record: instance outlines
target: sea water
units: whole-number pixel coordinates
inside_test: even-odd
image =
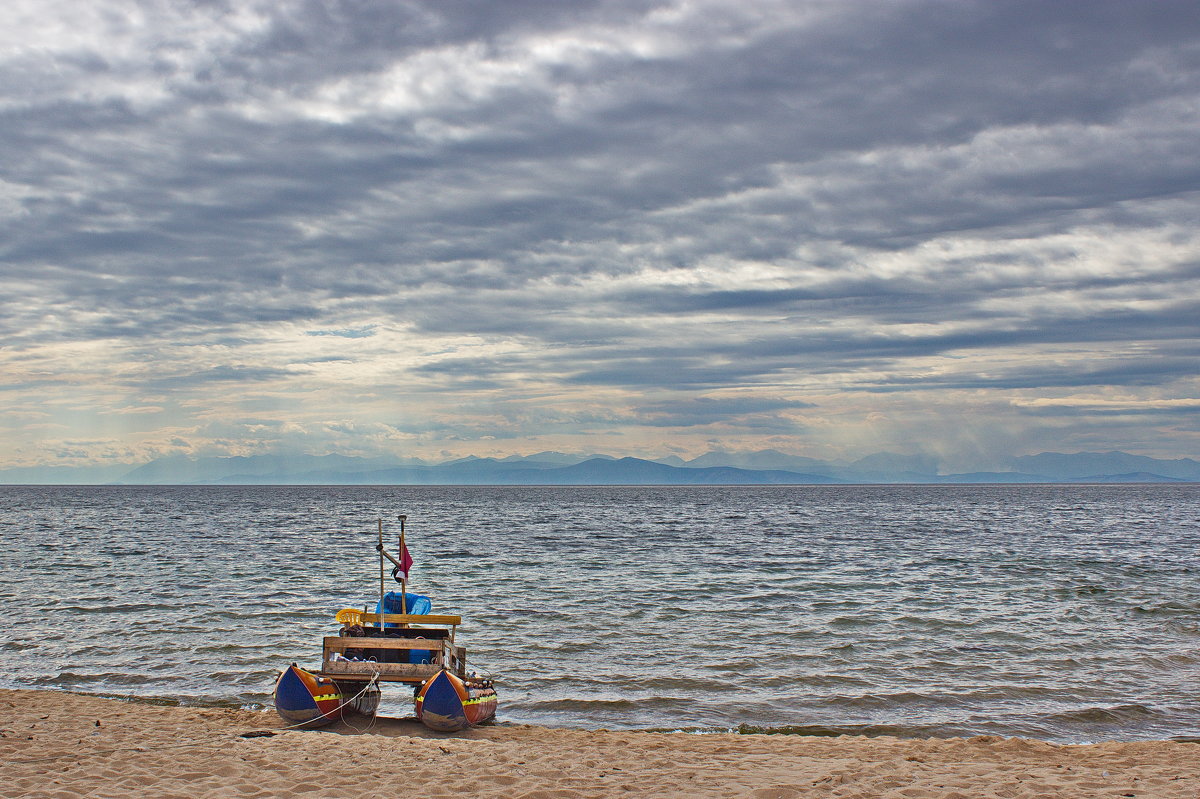
[[[495,675],[501,698],[499,721],[582,727],[888,734],[905,736],[1020,735],[1059,741],[1200,737],[1200,487],[1186,485],[1014,486],[550,487],[0,487],[0,604],[6,623],[0,650],[0,686],[67,690],[198,705],[269,706],[274,676],[288,662],[318,667],[321,636],[337,634],[336,610],[373,604],[378,595],[377,522],[394,550],[402,512],[413,559],[411,590],[432,596],[435,612],[461,614],[470,667]],[[385,687],[384,713],[411,714],[404,686]]]

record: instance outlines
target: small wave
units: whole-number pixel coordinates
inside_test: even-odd
[[[1058,588],[1051,591],[1051,595],[1060,598],[1068,598],[1073,596],[1082,597],[1107,594],[1110,590],[1100,585],[1088,584]]]
[[[204,697],[145,695],[135,695],[101,691],[87,691],[88,695],[103,697],[136,704],[173,707],[184,706],[188,707],[234,709],[256,711],[264,711],[266,707],[261,698],[242,694],[229,697],[208,698]]]
[[[1127,704],[1108,707],[1091,707],[1057,713],[1044,717],[1049,721],[1065,724],[1118,724],[1160,716],[1159,712],[1139,704]]]
[[[256,672],[214,672],[206,676],[224,686],[247,686],[260,687],[264,682],[262,673]]]
[[[930,616],[922,617],[910,615],[896,617],[896,623],[919,628],[936,632],[941,630],[970,628],[974,626],[974,622],[940,618]]]
[[[1002,645],[961,645],[952,647],[953,650],[960,652],[978,652],[1001,653],[1008,653],[1012,650],[1010,648]]]
[[[1174,653],[1168,655],[1157,657],[1147,655],[1142,658],[1142,662],[1155,669],[1166,671],[1172,671],[1179,667],[1192,666],[1200,662],[1200,656],[1178,653]]]
[[[32,644],[15,641],[8,641],[0,644],[0,651],[21,651],[34,649],[38,649],[40,645],[38,644]]]
[[[662,710],[689,707],[695,704],[695,700],[684,697],[648,697],[639,699],[626,698],[610,699],[590,699],[568,698],[529,702],[526,707],[532,709],[550,711],[578,711],[584,713],[602,711]]]
[[[722,692],[730,690],[729,681],[693,676],[649,676],[619,673],[585,676],[573,674],[563,674],[539,676],[524,682],[517,677],[507,680],[505,685],[523,683],[541,693],[574,691],[574,693],[622,690],[686,692]]]
[[[1200,624],[1190,624],[1177,621],[1166,622],[1167,629],[1182,633],[1191,635],[1200,634]]]
[[[558,654],[575,654],[598,650],[599,646],[598,642],[593,641],[581,642],[566,641],[547,647],[551,651]]]
[[[193,647],[196,653],[211,654],[232,654],[236,653],[240,655],[250,650],[264,650],[271,651],[274,647],[267,647],[260,645],[247,645],[231,643],[215,643],[211,644],[204,644]]]
[[[851,628],[872,626],[880,622],[877,618],[867,615],[859,616],[840,616],[835,618],[829,622],[829,626],[837,628]]]
[[[71,672],[67,671],[53,676],[45,675],[28,680],[30,685],[61,688],[67,688],[84,685],[98,684],[128,686],[138,686],[166,682],[176,682],[185,680],[180,676],[167,676],[155,677],[124,673],[107,673],[91,674]]]
[[[1157,604],[1151,605],[1141,605],[1133,607],[1133,612],[1141,614],[1154,615],[1169,615],[1192,614],[1200,613],[1200,605],[1193,603],[1184,603],[1172,601],[1168,601]]]
[[[1042,699],[1047,697],[1060,699],[1067,698],[1075,698],[1075,694],[1066,692],[1061,688],[1030,684],[1009,684],[979,687],[959,693],[963,700],[1005,703],[1020,700]]]
[[[956,697],[945,693],[939,693],[936,697],[932,695],[907,691],[881,694],[870,693],[853,696],[843,695],[834,695],[827,698],[831,705],[855,708],[884,708],[891,709],[903,706],[924,706],[934,703],[944,706],[961,703]]]
[[[94,606],[71,605],[55,608],[57,612],[88,614],[118,614],[141,613],[160,611],[171,611],[178,610],[177,606],[163,604],[143,603],[125,603],[123,604],[105,604]]]
[[[875,687],[876,683],[871,680],[842,674],[812,674],[810,675],[770,677],[757,681],[761,686],[767,688],[801,686],[811,689],[816,688],[850,688],[854,687],[865,688]]]
[[[744,735],[788,735],[824,737],[852,736],[914,738],[948,738],[962,735],[962,731],[954,727],[935,725],[890,725],[886,724],[838,725],[798,725],[764,726],[742,723],[730,731]]]

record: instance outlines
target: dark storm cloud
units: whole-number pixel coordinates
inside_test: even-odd
[[[1079,403],[1068,403],[1057,405],[1050,403],[1034,406],[1024,405],[1017,408],[1022,414],[1043,417],[1076,417],[1082,414],[1097,417],[1166,417],[1192,421],[1200,419],[1200,402],[1182,403],[1157,403],[1150,401],[1140,404],[1126,404],[1114,403],[1110,405]]]
[[[330,336],[344,338],[366,338],[375,335],[375,330],[369,326],[364,328],[350,329],[351,328],[332,330],[314,330],[304,331],[307,336]]]
[[[1062,364],[1051,366],[1034,365],[987,376],[979,375],[947,378],[931,377],[905,377],[891,378],[874,385],[863,386],[864,390],[876,392],[959,389],[977,390],[982,389],[1067,388],[1110,386],[1156,386],[1176,380],[1194,359],[1159,357],[1149,361],[1140,358],[1119,360],[1097,367],[1089,361],[1065,370]]]
[[[1148,312],[1124,307],[1099,313],[1075,311],[1052,316],[1050,311],[1016,317],[967,318],[971,326],[922,335],[890,333],[886,328],[834,332],[815,325],[799,333],[778,331],[782,325],[760,326],[751,337],[703,335],[676,342],[651,341],[652,331],[647,331],[637,352],[628,352],[621,343],[631,336],[616,336],[617,327],[596,323],[589,339],[580,338],[570,350],[502,359],[447,358],[420,368],[425,372],[464,376],[538,371],[558,375],[571,384],[705,388],[766,383],[773,375],[796,371],[822,374],[863,368],[890,369],[908,359],[959,353],[1053,345],[1079,348],[1105,342],[1114,347],[1133,341],[1143,342],[1142,354],[1119,361],[1101,353],[1093,357],[1078,355],[1049,367],[1035,365],[1017,372],[967,360],[953,376],[890,377],[882,383],[853,382],[872,391],[948,388],[1028,388],[1046,386],[1154,385],[1193,375],[1194,340],[1200,339],[1200,303],[1179,300]],[[877,296],[865,304],[810,304],[790,309],[796,313],[808,312],[818,319],[851,312],[870,313],[872,304],[889,302]],[[550,335],[534,308],[525,310],[500,327],[509,334]],[[923,298],[911,316],[935,311],[936,298]],[[887,316],[905,315],[894,306],[903,301],[891,296]],[[1113,365],[1095,368],[1096,359],[1113,360]],[[953,311],[943,308],[944,318],[955,318]]]
[[[191,388],[216,383],[260,383],[295,376],[298,371],[285,369],[239,365],[237,366],[221,366],[193,373],[154,378],[147,384],[158,389],[168,389]]]
[[[476,357],[443,359],[416,367],[412,371],[418,374],[434,375],[455,381],[460,385],[491,388],[503,385],[502,376],[527,371],[532,367],[531,358],[520,356],[511,357]]]
[[[548,36],[590,21],[631,21],[619,5],[574,15],[485,15],[464,26],[452,7],[367,10],[352,6],[296,6],[277,11],[267,28],[207,65],[204,77],[175,75],[174,81],[220,83],[229,94],[205,124],[179,124],[184,102],[137,113],[124,106],[80,107],[77,114],[44,107],[22,110],[16,128],[76,131],[166,135],[168,144],[146,162],[112,150],[102,154],[110,170],[133,169],[142,180],[102,194],[118,208],[169,199],[171,213],[156,225],[51,244],[39,239],[12,253],[17,260],[40,251],[53,258],[100,249],[163,255],[169,246],[201,254],[222,243],[263,244],[262,250],[294,249],[289,221],[295,214],[326,214],[368,197],[373,188],[401,184],[453,195],[465,175],[523,190],[519,199],[473,194],[467,201],[393,207],[388,215],[423,227],[378,231],[365,243],[394,262],[394,248],[415,247],[406,260],[439,259],[428,226],[445,225],[460,251],[482,257],[526,251],[540,242],[621,234],[606,228],[642,212],[772,182],[769,167],[780,162],[815,167],[838,156],[903,143],[960,143],[994,125],[1105,122],[1161,96],[1179,95],[1178,81],[1130,63],[1160,48],[1193,75],[1196,64],[1174,46],[1195,36],[1195,29],[1172,23],[1174,6],[1079,9],[1033,5],[869,4],[800,30],[786,26],[741,48],[698,47],[686,56],[634,57],[616,54],[582,66],[568,65],[552,77],[585,95],[578,112],[566,119],[538,84],[513,86],[498,97],[433,112],[433,116],[473,131],[465,140],[431,145],[412,132],[425,115],[367,116],[347,127],[292,121],[284,124],[238,119],[223,106],[257,100],[272,89],[297,94],[332,79],[370,74],[423,49],[478,41],[502,58],[497,39],[537,27]],[[1038,213],[1062,205],[1063,171],[1074,165],[997,176],[980,186],[1010,197],[1016,208],[996,209],[980,198],[908,193],[907,178],[923,176],[896,166],[875,170],[860,190],[904,189],[906,201],[854,207],[847,218],[823,220],[831,237],[857,242],[996,223],[996,214]],[[1170,163],[1143,163],[1105,184],[1139,196],[1162,182]],[[1171,172],[1174,191],[1197,186],[1192,167]],[[812,198],[782,197],[779,211],[802,214]],[[773,231],[781,237],[804,231],[804,220],[786,220]],[[205,188],[214,196],[204,204],[188,200],[187,191]],[[519,283],[533,264],[512,265],[508,276]],[[32,136],[29,148],[44,156],[44,138]],[[598,158],[600,169],[581,168],[583,158]],[[84,142],[62,147],[92,156]],[[1067,184],[1071,197],[1095,190]],[[1100,183],[1096,169],[1080,173]]]
[[[846,379],[869,391],[996,388],[1009,389],[1060,386],[1157,385],[1194,374],[1195,341],[1200,338],[1200,302],[1182,301],[1151,313],[1126,308],[1110,312],[978,321],[969,329],[923,335],[896,335],[882,329],[835,333],[815,327],[800,335],[783,335],[761,328],[752,339],[729,341],[701,336],[686,342],[648,345],[626,358],[619,349],[579,350],[561,358],[549,353],[542,361],[547,368],[562,368],[569,382],[590,385],[655,386],[665,388],[688,386],[706,388],[744,384],[761,384],[775,375],[796,371],[816,374],[842,372],[851,373],[857,368],[894,369],[908,359],[1005,349],[1015,351],[1047,344],[1074,348],[1077,354],[1048,366],[1035,357],[1029,367],[1019,370],[967,359],[949,376],[891,376],[881,382],[852,376]],[[1082,355],[1080,348],[1107,341],[1113,348],[1132,341],[1142,342],[1143,350],[1137,357],[1118,358],[1110,354]],[[572,372],[572,368],[590,357],[595,364]],[[1097,359],[1108,363],[1102,369],[1095,366]]]

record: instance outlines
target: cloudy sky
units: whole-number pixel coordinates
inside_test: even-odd
[[[1200,14],[1188,2],[899,0],[327,1],[6,0],[0,21],[0,466],[144,461],[157,455],[293,452],[442,457],[559,451],[651,456],[771,448],[819,458],[853,458],[882,450],[931,453],[948,469],[985,468],[1013,454],[1116,449],[1161,457],[1200,456]]]

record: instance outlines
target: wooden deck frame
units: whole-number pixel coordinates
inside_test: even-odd
[[[455,645],[455,633],[462,620],[459,615],[374,613],[364,610],[357,621],[371,630],[382,632],[387,627],[404,629],[404,637],[385,635],[374,637],[332,636],[323,638],[322,665],[319,675],[339,680],[368,680],[375,678],[381,681],[419,683],[438,672],[444,666],[462,678],[466,673],[466,652],[464,647]],[[391,663],[330,659],[336,654],[344,655],[347,650],[364,650],[363,654],[370,657],[370,650],[378,652],[389,650],[414,651],[426,650],[431,653],[431,664]],[[421,635],[425,629],[440,636],[431,638],[409,637]]]

